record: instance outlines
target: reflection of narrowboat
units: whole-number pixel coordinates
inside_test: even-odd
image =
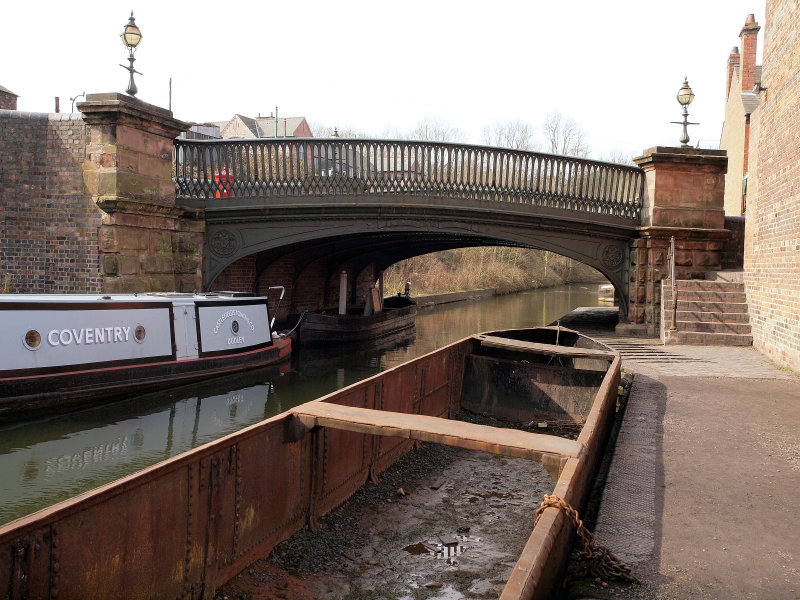
[[[273,338],[266,297],[242,297],[226,293],[194,294],[164,293],[135,295],[0,295],[0,339],[3,343],[0,371],[0,420],[60,412],[117,397],[127,392],[142,392],[280,362],[290,357],[291,345],[289,338]]]
[[[382,310],[365,316],[363,307],[352,308],[347,314],[337,314],[335,310],[316,312],[309,312],[302,315],[297,332],[297,342],[302,345],[316,345],[360,342],[377,339],[387,335],[394,334],[414,327],[417,310],[415,301],[403,295],[384,298]]]

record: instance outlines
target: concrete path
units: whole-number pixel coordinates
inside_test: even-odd
[[[593,585],[570,597],[621,598],[743,598],[800,599],[800,376],[781,369],[753,348],[662,346],[658,341],[590,334],[622,351],[623,368],[636,374],[603,496],[595,532],[598,540],[628,562],[644,585]]]

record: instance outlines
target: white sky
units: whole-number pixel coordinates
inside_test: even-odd
[[[20,0],[6,3],[0,9],[0,84],[19,95],[19,111],[53,112],[55,96],[60,96],[62,112],[70,111],[70,98],[81,93],[124,92],[127,85],[126,50],[118,38],[132,9],[143,36],[135,62],[140,99],[167,108],[170,76],[173,80],[173,112],[178,119],[200,122],[229,119],[236,113],[267,116],[278,105],[280,117],[304,116],[312,123],[356,129],[375,136],[411,131],[423,119],[439,120],[463,131],[467,142],[481,143],[481,131],[488,124],[522,120],[538,128],[549,111],[560,111],[583,127],[595,158],[619,152],[631,157],[654,145],[678,146],[680,107],[674,98],[686,75],[696,96],[688,119],[702,124],[690,127],[691,145],[718,146],[724,110],[724,85],[727,59],[749,12],[763,28],[759,35],[759,65],[763,38],[765,0],[696,0],[689,2],[654,0],[445,1],[431,0],[289,2],[230,0],[226,2],[158,0],[51,2]]]

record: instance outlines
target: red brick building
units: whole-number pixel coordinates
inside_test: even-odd
[[[745,233],[744,271],[755,346],[774,360],[800,371],[800,35],[800,4],[795,0],[767,0],[764,32],[764,46],[759,107],[751,114],[746,228]]]
[[[747,18],[740,34],[740,47],[734,47],[729,56],[727,66],[725,119],[720,140],[720,149],[726,150],[728,155],[728,167],[725,184],[725,212],[727,216],[742,216],[745,212],[747,187],[746,183],[749,169],[749,151],[751,120],[752,113],[758,107],[760,100],[759,88],[761,81],[761,66],[756,65],[757,38],[760,28],[751,13]]]
[[[6,88],[0,85],[0,110],[17,110],[17,101],[18,95],[12,92]]]
[[[273,116],[252,118],[237,114],[229,121],[214,122],[220,129],[220,135],[221,139],[292,138],[308,138],[313,137],[310,127],[304,117],[297,117],[277,118]]]

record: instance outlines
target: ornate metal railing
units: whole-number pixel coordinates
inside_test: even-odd
[[[615,216],[639,222],[644,188],[644,174],[640,168],[576,158],[507,149],[432,142],[314,138],[302,139],[215,141],[175,140],[175,176],[177,197],[183,199],[276,198],[309,196],[415,194],[518,203]]]

